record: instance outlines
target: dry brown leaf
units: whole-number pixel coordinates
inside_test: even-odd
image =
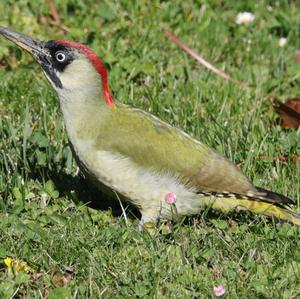
[[[300,125],[300,98],[295,98],[289,99],[284,103],[281,102],[275,98],[272,99],[275,111],[278,113],[281,118],[281,126],[285,128],[295,128],[297,129]]]
[[[63,287],[67,285],[71,281],[73,273],[73,270],[69,269],[71,268],[66,268],[63,274],[59,271],[55,271],[52,275],[52,279],[51,279],[53,284],[58,287]]]

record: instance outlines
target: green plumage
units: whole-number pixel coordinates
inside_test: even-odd
[[[180,179],[182,183],[192,187],[197,191],[202,192],[208,191],[225,192],[244,194],[248,192],[255,192],[255,190],[246,178],[236,166],[211,150],[208,146],[190,137],[190,136],[178,129],[169,125],[155,117],[139,109],[132,109],[119,104],[107,117],[97,132],[97,148],[113,151],[131,159],[138,165],[157,172],[161,172],[170,173]]]
[[[179,214],[194,214],[205,206],[210,206],[215,209],[226,213],[235,209],[240,210],[248,210],[290,221],[298,225],[300,224],[300,219],[298,215],[274,204],[285,203],[292,203],[288,198],[262,189],[256,189],[236,166],[216,153],[207,146],[196,140],[180,130],[139,109],[134,109],[118,104],[116,108],[111,110],[101,107],[107,112],[102,112],[103,119],[98,121],[96,140],[95,149],[110,152],[121,156],[134,162],[135,166],[146,171],[155,172],[158,176],[169,174],[174,177],[182,184],[198,193],[198,197],[192,197],[182,202],[178,202]],[[151,203],[137,201],[132,198],[127,199],[138,205],[146,216],[155,213],[161,208],[156,200]],[[87,122],[85,126],[89,126]]]
[[[153,169],[157,171],[169,171],[173,173],[178,173],[186,175],[189,173],[195,173],[205,162],[208,157],[210,151],[208,147],[204,145],[195,143],[192,139],[184,135],[178,130],[141,111],[118,106],[111,114],[99,132],[97,139],[97,147],[118,152],[123,155],[129,157],[136,163],[144,167]]]

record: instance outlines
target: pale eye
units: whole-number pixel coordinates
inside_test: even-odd
[[[58,62],[64,62],[66,58],[66,56],[62,51],[58,51],[57,53],[56,51],[55,57]]]

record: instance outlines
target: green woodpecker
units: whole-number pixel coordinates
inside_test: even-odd
[[[116,191],[121,197],[138,207],[142,215],[141,224],[149,221],[156,222],[159,218],[166,219],[172,218],[172,210],[165,196],[176,193],[176,208],[180,216],[197,214],[206,206],[225,212],[235,209],[240,210],[249,210],[253,212],[275,217],[300,225],[300,216],[283,206],[294,202],[282,195],[253,186],[237,167],[202,143],[180,130],[171,126],[148,113],[138,109],[127,107],[114,101],[109,90],[107,72],[98,56],[83,44],[64,40],[38,41],[7,28],[0,26],[0,34],[31,53],[43,70],[47,78],[57,93],[72,151],[81,170],[85,176],[105,192]]]

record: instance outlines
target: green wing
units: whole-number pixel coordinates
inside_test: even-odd
[[[177,129],[149,114],[139,109],[129,109],[119,105],[111,114],[101,129],[97,138],[97,144],[96,146],[105,150],[117,152],[125,157],[128,157],[137,164],[151,170],[161,173],[170,173],[177,177],[183,183],[194,188],[197,192],[229,192],[241,194],[246,194],[250,192],[256,193],[255,189],[237,167],[214,152],[210,148]]]

